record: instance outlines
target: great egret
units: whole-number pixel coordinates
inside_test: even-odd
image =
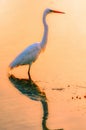
[[[52,13],[59,13],[64,14],[64,12],[53,10],[48,8],[46,9],[45,10],[43,14],[43,17],[44,31],[43,37],[41,42],[37,42],[29,46],[15,58],[11,64],[9,65],[10,69],[11,69],[18,66],[22,65],[26,65],[29,64],[28,74],[30,78],[30,69],[33,62],[35,62],[35,61],[38,57],[41,52],[45,49],[47,41],[48,31],[48,26],[46,22],[46,18],[47,14]]]

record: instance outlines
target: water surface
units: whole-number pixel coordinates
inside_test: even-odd
[[[56,129],[73,130],[86,130],[86,122],[85,124],[86,116],[86,24],[86,20],[85,18],[86,14],[86,10],[85,6],[86,4],[85,0],[82,2],[77,0],[75,1],[66,0],[64,1],[41,1],[43,0],[37,1],[20,1],[15,0],[14,2],[10,0],[6,1],[7,0],[1,0],[0,3],[0,64],[0,130],[29,130],[27,129],[34,130],[52,130]],[[41,54],[36,62],[32,65],[31,72],[31,80],[28,79],[28,73],[27,75],[28,66],[24,66],[16,68],[12,71],[12,75],[8,75],[8,67],[11,61],[26,47],[34,42],[41,40],[43,32],[42,18],[42,14],[45,8],[48,7],[59,10],[67,12],[65,15],[61,15],[51,14],[47,16],[47,22],[49,26],[49,30],[48,41],[47,46],[45,52]]]

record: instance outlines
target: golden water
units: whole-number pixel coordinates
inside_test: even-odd
[[[13,1],[9,0],[1,0],[0,3],[0,130],[35,130],[59,129],[62,128],[65,130],[86,130],[86,126],[85,122],[86,118],[86,35],[86,17],[85,19],[86,13],[85,0],[81,1],[80,0],[72,1],[68,0],[60,1],[53,0],[53,1],[48,0],[46,1],[41,0],[33,1],[28,0],[24,1],[18,0]],[[24,79],[23,83],[27,82],[24,80],[28,78],[27,71],[29,66],[24,66],[16,68],[12,71],[13,79],[8,79],[8,67],[10,63],[15,57],[17,55],[26,47],[34,42],[41,40],[43,32],[42,18],[42,14],[45,8],[49,7],[58,10],[66,12],[66,14],[64,15],[55,14],[51,14],[47,16],[47,22],[49,26],[49,30],[48,41],[47,46],[45,52],[41,54],[36,62],[32,66],[31,70],[31,74],[32,80],[37,88],[35,91],[35,97],[33,89],[29,89],[31,93],[26,96],[24,92],[21,95],[20,91],[26,91],[28,89],[22,90],[24,86],[21,79]],[[41,101],[43,98],[43,94],[45,98],[43,102]],[[28,84],[29,88],[32,85]],[[18,90],[20,86],[21,90]],[[16,79],[18,82],[16,83]],[[16,89],[16,85],[18,86]]]

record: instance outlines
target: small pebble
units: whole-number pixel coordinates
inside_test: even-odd
[[[84,98],[86,98],[86,95],[84,95]]]

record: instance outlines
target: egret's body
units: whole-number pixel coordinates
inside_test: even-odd
[[[43,14],[43,18],[44,30],[44,34],[41,42],[37,43],[35,43],[29,46],[22,52],[18,55],[10,65],[10,67],[11,69],[18,66],[22,65],[26,65],[29,64],[28,76],[29,75],[30,77],[30,68],[32,64],[38,57],[40,53],[41,52],[45,49],[47,41],[48,31],[48,26],[46,22],[46,15],[51,12],[56,13],[62,13],[63,15],[64,12],[57,11],[49,9],[46,9]]]
[[[10,64],[11,69],[12,68],[16,67],[20,65],[24,65],[29,64],[29,65],[33,63],[31,62],[34,62],[37,58],[41,51],[41,49],[39,45],[39,43],[35,43],[33,44],[28,47],[16,57],[14,61]]]

